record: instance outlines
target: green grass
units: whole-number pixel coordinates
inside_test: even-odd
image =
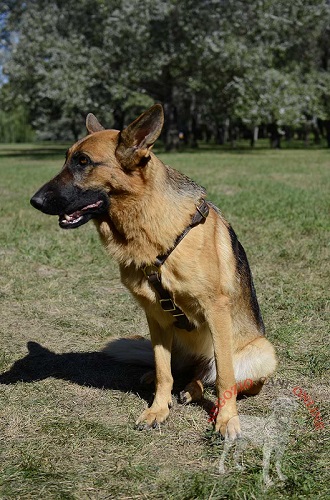
[[[177,403],[177,389],[169,421],[158,432],[140,432],[134,429],[134,422],[153,392],[138,384],[139,369],[113,367],[99,352],[113,335],[147,334],[147,326],[142,312],[120,283],[116,264],[105,254],[91,223],[76,231],[60,231],[56,217],[43,216],[29,205],[30,196],[62,166],[66,146],[56,145],[0,146],[0,278],[1,330],[0,373],[10,370],[9,384],[0,384],[0,499],[138,499],[218,499],[329,498],[327,431],[329,412],[329,228],[330,151],[325,149],[242,150],[230,151],[218,148],[160,156],[165,162],[189,175],[207,188],[209,198],[219,206],[236,231],[248,254],[268,335],[275,345],[279,356],[278,377],[303,388],[312,396],[326,426],[324,431],[316,431],[307,409],[300,402],[282,464],[283,473],[289,478],[284,485],[279,482],[267,490],[262,485],[262,451],[248,448],[245,460],[247,467],[243,473],[231,468],[228,474],[220,476],[216,470],[224,444],[209,432],[206,411],[199,405],[184,407]],[[239,412],[262,416],[271,412],[271,400],[286,391],[268,384],[258,397],[239,402]],[[214,390],[208,389],[206,397],[215,401]],[[26,344],[35,341],[29,356]]]

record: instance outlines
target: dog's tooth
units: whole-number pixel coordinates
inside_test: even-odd
[[[70,216],[66,214],[64,214],[65,219],[68,221],[70,221]]]

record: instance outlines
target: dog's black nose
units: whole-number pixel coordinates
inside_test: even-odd
[[[43,196],[38,193],[36,193],[30,200],[31,205],[35,208],[39,210],[42,210],[43,205],[44,201],[44,196]]]

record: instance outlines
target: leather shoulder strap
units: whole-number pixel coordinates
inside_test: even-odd
[[[192,228],[204,222],[209,213],[209,208],[206,201],[202,200],[201,204],[198,206],[190,224],[185,229],[177,238],[173,246],[164,254],[157,256],[153,265],[144,267],[143,271],[150,284],[155,290],[159,297],[161,307],[166,311],[172,314],[176,318],[175,325],[178,328],[190,331],[194,329],[195,327],[189,320],[182,310],[176,306],[171,297],[170,293],[163,286],[161,280],[161,267],[168,257]]]

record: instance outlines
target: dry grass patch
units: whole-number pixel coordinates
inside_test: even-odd
[[[288,480],[266,490],[261,481],[262,451],[247,449],[245,472],[235,471],[232,456],[229,460],[230,473],[220,477],[217,469],[224,442],[211,433],[204,406],[195,405],[184,407],[177,403],[179,384],[174,390],[174,405],[168,422],[157,432],[139,432],[134,429],[134,421],[152,396],[152,388],[138,383],[143,369],[115,365],[100,351],[111,337],[138,334],[147,335],[147,326],[142,312],[119,282],[117,265],[104,253],[92,224],[75,231],[66,232],[59,229],[55,218],[42,216],[30,207],[29,198],[39,186],[59,170],[65,148],[7,147],[0,150],[1,196],[0,256],[1,260],[0,287],[1,319],[0,384],[0,497],[6,499],[155,499],[328,498],[328,449],[325,431],[316,431],[311,417],[303,403],[299,404],[282,465]],[[268,334],[276,346],[280,361],[277,377],[288,382],[289,390],[267,384],[259,397],[239,402],[240,413],[267,416],[271,410],[271,403],[279,394],[287,395],[295,385],[301,386],[313,397],[327,426],[329,410],[328,334],[329,330],[329,152],[325,150],[301,151],[256,151],[248,154],[206,150],[198,153],[162,155],[165,161],[188,174],[207,188],[209,195],[231,222],[248,253]],[[214,390],[208,389],[206,399],[215,401]]]

